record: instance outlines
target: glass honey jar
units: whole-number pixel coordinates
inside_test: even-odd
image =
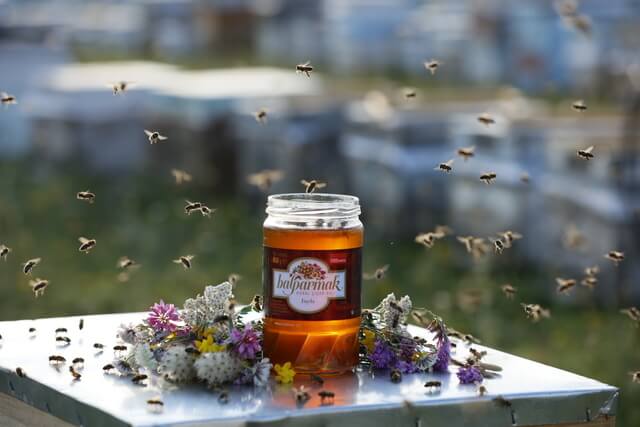
[[[263,226],[264,246],[263,269],[264,311],[264,353],[274,363],[291,363],[296,372],[302,373],[330,375],[343,373],[352,369],[358,362],[358,335],[361,311],[361,300],[363,225],[359,219],[360,207],[357,196],[311,193],[294,193],[269,196],[266,211],[268,215]]]

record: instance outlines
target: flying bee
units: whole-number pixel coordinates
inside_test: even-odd
[[[478,396],[482,397],[488,393],[488,392],[487,388],[483,385],[478,385],[477,390],[477,392]]]
[[[629,372],[632,378],[632,382],[640,384],[640,371],[637,371],[633,372]]]
[[[446,225],[436,225],[435,229],[433,233],[436,238],[442,238],[448,235],[454,234],[453,233],[453,229]]]
[[[95,200],[96,195],[87,189],[86,191],[81,191],[76,194],[76,198],[79,200],[89,202],[87,203],[93,204]]]
[[[139,375],[135,375],[132,379],[132,382],[137,385],[140,385],[145,386],[147,385],[143,382],[149,377],[145,374],[137,374]]]
[[[203,204],[199,207],[199,210],[202,216],[210,218],[211,214],[215,212],[216,210],[217,209],[212,209],[207,206]]]
[[[0,258],[3,258],[6,262],[8,254],[11,252],[11,249],[5,245],[1,243],[0,248]]]
[[[187,205],[186,205],[184,209],[185,213],[189,215],[194,211],[198,210],[201,208],[202,204],[201,202],[192,202],[188,200],[186,200]]]
[[[240,275],[235,273],[231,273],[226,280],[234,286],[242,279],[242,275],[241,277]]]
[[[23,378],[27,377],[26,373],[21,367],[17,367],[15,370],[17,376]]]
[[[623,314],[624,314],[630,318],[631,320],[636,322],[637,326],[640,326],[640,309],[639,309],[635,307],[630,307],[628,308],[622,309],[619,311]]]
[[[82,375],[78,372],[76,370],[73,366],[69,366],[69,372],[70,372],[72,376],[74,381],[78,381],[81,379]]]
[[[32,289],[36,298],[40,296],[44,295],[44,293],[49,284],[49,281],[44,279],[36,278],[35,280],[31,280],[29,281],[29,285]]]
[[[390,373],[390,378],[391,382],[396,383],[398,383],[402,381],[402,375],[399,369],[392,369]]]
[[[129,268],[137,265],[137,263],[133,260],[126,256],[120,257],[116,264],[117,268],[125,270]]]
[[[506,248],[510,248],[515,240],[519,240],[523,237],[522,234],[509,230],[502,232],[498,233],[498,235],[502,237]]]
[[[169,138],[167,137],[162,135],[157,131],[150,131],[145,129],[144,132],[147,136],[150,144],[152,145],[166,140]]]
[[[510,284],[506,284],[501,286],[501,290],[507,299],[513,299],[517,291],[515,287]]]
[[[297,404],[301,406],[305,404],[306,402],[310,400],[310,396],[309,394],[305,389],[304,385],[303,385],[298,388],[293,387],[292,391],[294,395],[294,398]]]
[[[50,364],[55,365],[63,364],[66,362],[66,358],[62,357],[64,356],[56,355],[50,355],[48,359]]]
[[[17,98],[13,95],[11,95],[5,92],[0,92],[0,103],[5,106],[11,105],[13,104],[17,104]]]
[[[512,403],[508,400],[502,396],[498,396],[491,400],[497,405],[503,407],[511,407],[512,405]]]
[[[310,377],[311,381],[321,386],[324,384],[324,380],[321,376],[314,374],[310,374]]]
[[[262,299],[261,295],[254,295],[251,304],[253,310],[258,312],[262,311]]]
[[[464,161],[467,161],[469,158],[474,157],[475,146],[472,146],[464,148],[459,148],[457,151],[457,155],[458,155],[463,158]]]
[[[557,283],[557,292],[563,294],[568,294],[570,290],[574,288],[577,283],[578,282],[574,279],[564,279],[559,277],[555,279]]]
[[[563,244],[565,248],[574,250],[578,250],[586,248],[588,244],[587,239],[583,233],[573,224],[570,224],[564,233],[563,238]]]
[[[473,237],[475,236],[458,236],[457,239],[460,243],[464,244],[466,249],[468,253],[471,253],[473,249],[473,242],[475,238]]]
[[[424,62],[425,69],[429,71],[432,75],[434,75],[439,67],[442,63],[437,60],[432,59]]]
[[[301,184],[305,186],[305,193],[313,193],[316,189],[320,189],[326,187],[327,183],[315,180],[308,181],[304,180],[300,180]]]
[[[55,329],[55,334],[66,333],[68,332],[67,328],[63,327],[62,327]]]
[[[57,336],[55,339],[55,341],[61,345],[66,346],[70,345],[71,341],[71,340],[69,337],[65,336]]]
[[[618,267],[619,263],[623,261],[625,257],[623,252],[617,251],[613,250],[615,251],[609,251],[604,257],[610,260]]]
[[[597,265],[593,265],[595,266],[586,267],[584,271],[585,275],[590,276],[595,276],[600,273],[599,266]]]
[[[587,107],[583,100],[577,100],[572,104],[572,108],[577,111],[582,112],[586,111],[587,109]]]
[[[374,279],[376,280],[380,280],[384,278],[389,268],[388,264],[378,268],[372,273],[364,273],[363,275],[363,279],[366,280],[370,280]]]
[[[311,61],[306,61],[305,63],[296,65],[296,72],[299,73],[304,73],[309,79],[311,76],[311,72],[313,72],[313,67],[310,62]]]
[[[452,164],[453,166],[454,159],[451,159],[446,162],[442,163],[438,163],[440,164],[433,169],[438,170],[448,173],[452,171]]]
[[[406,87],[402,89],[403,94],[406,99],[410,99],[415,98],[417,97],[417,93],[415,88],[410,87]]]
[[[149,412],[155,413],[159,413],[163,411],[164,405],[163,401],[158,398],[154,398],[146,401]]]
[[[495,253],[502,254],[504,249],[505,249],[505,243],[500,239],[492,239],[492,241],[494,245],[494,249]]]
[[[41,258],[36,258],[26,261],[23,265],[23,273],[27,275],[31,274],[32,270],[41,262]]]
[[[263,170],[263,171],[249,175],[247,178],[247,182],[251,185],[258,187],[262,191],[268,191],[274,183],[279,181],[284,177],[284,172],[280,170]]]
[[[522,306],[528,318],[532,319],[533,322],[538,322],[541,318],[550,318],[550,310],[542,308],[539,304],[527,304],[521,303],[521,307]]]
[[[74,366],[76,370],[80,370],[84,368],[84,358],[80,357],[77,357],[72,360],[72,365]]]
[[[133,82],[124,81],[120,81],[118,82],[112,82],[107,84],[107,87],[111,88],[112,92],[113,90],[113,95],[123,94],[124,92],[135,85]]]
[[[113,371],[115,368],[113,364],[107,364],[102,367],[103,372],[107,374]]]
[[[587,276],[581,280],[580,284],[585,287],[591,290],[593,290],[597,284],[599,282],[598,281],[597,277],[593,276]]]
[[[530,181],[530,177],[528,173],[524,172],[520,175],[520,181],[525,184],[528,184]]]
[[[585,149],[577,150],[577,156],[582,159],[587,160],[594,158],[594,154],[592,152],[594,148],[594,146],[589,146],[589,147]]]
[[[495,124],[495,119],[488,113],[487,112],[480,114],[477,118],[477,120],[482,124],[488,127],[490,125]]]
[[[480,176],[480,180],[484,181],[487,184],[491,184],[494,179],[496,179],[497,175],[495,172],[485,172]]]
[[[318,396],[320,397],[322,405],[327,404],[332,404],[334,400],[335,396],[335,392],[324,390],[320,390],[322,391],[318,392]]]
[[[432,248],[435,243],[436,237],[434,233],[432,232],[428,232],[424,233],[421,233],[417,235],[414,239],[415,243],[421,244],[428,248]]]
[[[267,110],[263,108],[259,110],[253,114],[256,121],[261,124],[265,124],[267,121]]]
[[[424,386],[429,394],[438,393],[441,389],[442,385],[441,381],[433,380],[425,382]]]
[[[192,177],[190,174],[183,170],[177,169],[171,169],[171,173],[173,176],[177,185],[179,185],[185,182],[190,182],[192,181]]]
[[[181,264],[185,269],[190,269],[192,266],[192,259],[196,256],[192,255],[184,255],[172,261],[177,264]]]
[[[79,251],[84,253],[87,254],[96,246],[96,240],[83,237],[79,237],[78,240],[81,244],[79,247]]]

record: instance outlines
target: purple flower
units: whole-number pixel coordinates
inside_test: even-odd
[[[251,325],[247,325],[243,330],[233,329],[230,334],[228,342],[232,344],[233,348],[240,357],[246,359],[254,359],[257,352],[261,351],[261,347],[259,334],[253,329]]]
[[[433,370],[437,372],[447,372],[450,360],[451,346],[449,339],[445,335],[444,339],[438,341],[437,354],[437,358],[435,363],[433,366]]]
[[[149,325],[157,331],[174,331],[177,326],[174,322],[179,321],[179,315],[174,305],[165,303],[161,300],[160,302],[153,305],[150,310],[147,320],[146,320]]]
[[[412,361],[398,360],[395,365],[395,369],[398,369],[402,374],[414,373],[418,370],[417,369],[416,365]]]
[[[386,369],[391,367],[395,365],[396,360],[396,356],[392,349],[383,341],[379,340],[375,340],[374,349],[369,357],[375,368],[380,369]]]
[[[480,383],[483,381],[483,377],[480,371],[477,367],[473,366],[466,367],[462,367],[458,369],[457,375],[461,384],[467,384]]]

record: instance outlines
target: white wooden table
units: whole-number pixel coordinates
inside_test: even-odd
[[[229,386],[229,403],[219,403],[216,394],[199,385],[170,389],[157,387],[160,381],[152,380],[147,387],[135,386],[129,379],[103,374],[102,367],[113,360],[112,346],[117,343],[115,334],[119,323],[138,323],[143,319],[144,313],[84,316],[84,330],[78,330],[79,317],[72,317],[0,322],[0,426],[44,426],[165,426],[172,425],[195,426],[241,425],[326,426],[483,426],[614,426],[618,389],[603,383],[498,351],[474,345],[475,348],[488,350],[485,361],[503,366],[502,377],[484,382],[489,394],[479,398],[473,385],[458,385],[454,366],[449,374],[406,374],[400,384],[392,384],[385,372],[372,376],[366,372],[325,379],[324,386],[313,385],[308,379],[296,378],[295,387],[303,384],[310,389],[312,399],[302,408],[296,406],[290,386],[273,384],[267,389],[237,386]],[[80,381],[73,381],[67,367],[75,357],[84,357],[85,365]],[[67,328],[71,343],[65,347],[57,347],[54,330],[61,327]],[[164,403],[164,411],[156,415],[148,411],[146,400],[159,396]],[[322,406],[317,394],[322,388],[337,393],[333,405]],[[58,371],[48,363],[48,356],[60,353],[68,362]],[[440,380],[443,387],[439,393],[429,394],[423,385],[426,380]],[[510,407],[498,405],[493,399],[500,395],[512,402]],[[456,355],[460,360],[466,355],[467,347],[460,342]],[[96,341],[105,345],[105,352],[97,353],[93,346]],[[421,328],[412,328],[412,333],[425,336],[429,333]],[[18,366],[24,370],[26,377],[20,377],[14,372]],[[31,327],[37,328],[35,335],[28,332]]]

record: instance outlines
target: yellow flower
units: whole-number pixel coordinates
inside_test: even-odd
[[[197,348],[200,353],[215,352],[225,351],[225,345],[218,344],[214,342],[212,335],[208,335],[206,339],[200,340],[196,340],[195,343]]]
[[[216,331],[217,332],[216,328],[210,327],[209,328],[203,329],[199,329],[198,331],[198,335],[206,339],[207,338],[210,336],[215,335]]]
[[[364,333],[364,338],[361,339],[361,344],[365,346],[369,352],[373,351],[374,347],[375,339],[375,333],[369,330],[365,330]]]
[[[291,369],[291,362],[287,362],[283,365],[275,364],[274,369],[277,374],[275,378],[277,382],[284,384],[291,383],[296,374],[295,370]]]

